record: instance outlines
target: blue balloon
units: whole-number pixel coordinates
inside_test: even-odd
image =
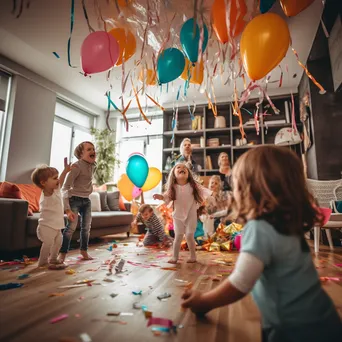
[[[275,0],[260,0],[260,12],[263,14],[269,11],[272,7],[275,2]]]
[[[175,48],[168,48],[163,51],[160,55],[157,62],[157,68],[158,78],[160,83],[167,83],[172,81],[179,77],[182,73],[184,69],[185,65],[185,58],[182,52]]]
[[[147,178],[149,170],[149,168],[148,164],[146,160],[143,156],[139,155],[132,155],[128,160],[126,168],[126,173],[129,178],[134,185],[139,188],[141,188],[144,184]]]
[[[195,35],[194,32],[194,20],[195,19],[191,18],[184,23],[181,30],[180,35],[180,41],[184,52],[188,59],[193,63],[197,62],[198,58],[198,53],[200,37],[200,31],[199,27],[197,23],[196,24]],[[204,36],[202,47],[202,52],[204,52],[206,48],[208,41],[208,32],[207,28],[205,24],[203,24]]]

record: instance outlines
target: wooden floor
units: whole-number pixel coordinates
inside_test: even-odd
[[[107,271],[104,263],[112,257],[112,253],[106,249],[111,245],[105,242],[91,247],[90,252],[96,259],[89,262],[79,261],[77,251],[69,253],[69,268],[77,272],[69,276],[65,271],[37,270],[35,263],[24,268],[0,270],[0,283],[15,282],[24,283],[24,287],[0,292],[0,341],[13,342],[96,341],[100,342],[113,341],[203,341],[260,342],[260,319],[258,311],[250,296],[231,306],[215,310],[207,315],[207,319],[199,320],[189,311],[180,310],[181,296],[184,289],[181,281],[191,281],[195,289],[206,291],[216,286],[233,268],[238,253],[218,253],[198,252],[199,263],[193,264],[185,264],[188,252],[182,252],[182,261],[177,266],[177,271],[160,269],[172,266],[166,263],[169,251],[155,250],[136,247],[137,238],[123,239],[115,236],[119,246],[112,251],[126,260],[123,274],[111,276],[113,282],[104,281]],[[313,258],[321,276],[334,277],[342,279],[342,250],[331,253],[323,246],[322,252]],[[142,310],[132,308],[136,302],[147,306],[147,310],[152,311],[154,317],[170,318],[177,327],[177,333],[160,333],[156,336],[148,325]],[[342,316],[342,301],[341,280],[326,280],[322,285],[333,299]],[[59,289],[60,286],[71,285],[84,280],[95,280],[92,286],[67,289]],[[52,325],[50,320],[66,313],[69,317]],[[160,301],[157,296],[167,291],[172,295],[168,300]],[[18,280],[19,274],[30,274],[25,280]],[[107,316],[107,312],[121,312],[120,316]],[[131,291],[141,291],[143,295],[134,295]],[[84,336],[82,340],[81,334],[88,334],[91,340]],[[217,262],[227,262],[228,266]],[[114,299],[110,294],[118,294]],[[58,295],[50,297],[51,293]]]

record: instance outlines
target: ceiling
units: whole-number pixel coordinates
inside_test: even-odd
[[[0,54],[67,90],[88,101],[104,111],[107,107],[106,92],[112,83],[112,100],[120,105],[122,68],[118,67],[113,69],[110,83],[106,77],[106,73],[96,74],[91,77],[84,77],[80,72],[80,48],[83,41],[89,32],[80,0],[75,0],[75,17],[71,45],[71,64],[77,68],[69,67],[67,61],[67,43],[70,32],[70,0],[25,0],[31,4],[28,9],[24,8],[19,18],[11,13],[13,4],[13,0],[0,0]],[[316,0],[310,7],[295,17],[286,19],[288,23],[292,39],[293,46],[297,51],[302,61],[307,60],[318,26],[323,8],[321,0]],[[303,71],[298,65],[295,58],[290,49],[281,64],[284,71],[288,68],[289,73],[284,72],[283,86],[278,89],[278,83],[270,83],[268,87],[269,94],[289,93],[290,89],[296,91]],[[178,0],[163,2],[171,4],[161,24],[157,26],[155,32],[161,35],[167,31],[169,20],[175,11],[177,15],[173,27],[175,33],[179,29],[184,17],[191,18],[192,8],[192,1]],[[149,90],[151,96],[155,98],[164,106],[172,106],[176,99],[178,88],[185,81],[177,80],[170,85],[168,91],[164,85],[162,91],[157,87]],[[223,85],[228,75],[223,74],[214,80],[214,88],[217,101],[230,101],[233,91],[232,84]],[[186,98],[181,98],[180,102],[189,103],[206,103],[206,96],[199,91],[199,86],[191,85]],[[95,0],[100,5],[103,17],[114,19],[118,17],[114,0]],[[103,23],[99,21],[94,6],[94,0],[85,1],[90,23],[96,30],[103,29]],[[134,57],[125,64],[126,76],[129,69],[133,71]],[[280,75],[280,69],[276,68],[271,74],[271,80],[278,80]],[[213,56],[217,49],[217,43],[209,44],[209,55]],[[173,35],[167,46],[178,45],[178,37]],[[271,11],[281,14],[281,8],[277,3]],[[206,8],[210,8],[212,0],[204,0]],[[137,55],[141,52],[141,40],[138,40]],[[124,95],[126,102],[129,98],[129,86]],[[243,90],[243,82],[238,82],[239,91]],[[136,0],[135,3],[144,4],[147,0]],[[143,16],[131,16],[131,22]],[[141,31],[137,30],[135,25],[134,32],[141,36]],[[145,96],[142,100],[142,105],[147,105]],[[137,107],[135,99],[130,107]],[[56,58],[52,52],[57,52],[60,58]]]

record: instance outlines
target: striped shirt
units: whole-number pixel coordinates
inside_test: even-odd
[[[136,218],[137,222],[141,222],[144,223],[150,234],[157,236],[160,241],[163,241],[166,235],[162,224],[158,217],[157,217],[155,213],[153,213],[151,217],[147,220],[146,221],[142,219],[141,213],[138,213],[138,214]]]

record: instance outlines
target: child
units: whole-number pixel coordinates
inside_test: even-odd
[[[73,164],[73,168],[67,177],[64,185],[62,189],[65,209],[68,216],[73,212],[76,217],[74,221],[69,220],[63,234],[63,241],[59,256],[59,260],[63,262],[70,247],[72,236],[77,227],[78,215],[79,213],[81,217],[80,244],[80,252],[84,260],[90,260],[93,258],[87,253],[88,248],[89,236],[91,225],[91,203],[89,197],[93,190],[92,179],[95,167],[96,154],[94,145],[90,141],[86,141],[79,144],[74,150],[74,154],[78,161]]]
[[[176,265],[178,259],[181,243],[185,233],[187,243],[190,253],[190,258],[187,262],[192,263],[196,262],[196,248],[194,236],[197,224],[197,204],[200,204],[213,192],[205,188],[195,180],[191,172],[185,164],[178,164],[171,169],[166,186],[166,190],[164,195],[158,194],[153,195],[154,199],[164,200],[167,203],[173,201],[173,219],[175,235],[175,238],[173,250],[173,257],[168,262]]]
[[[207,215],[201,215],[200,218],[204,225],[204,229],[205,233],[210,235],[213,234],[220,222],[220,218],[227,216],[227,198],[225,194],[221,189],[221,180],[219,176],[215,175],[210,178],[209,183],[209,189],[213,191],[212,196],[208,197],[205,203],[205,208]]]
[[[193,312],[204,314],[213,309],[238,301],[251,291],[262,316],[263,342],[298,342],[307,341],[314,342],[339,342],[342,335],[341,321],[331,300],[321,286],[320,281],[311,257],[310,251],[303,234],[321,220],[313,203],[313,197],[308,193],[302,166],[298,157],[286,147],[262,146],[247,152],[238,159],[233,169],[233,194],[232,213],[234,218],[238,218],[241,223],[245,224],[240,254],[233,272],[227,280],[219,286],[206,293],[187,291],[183,294],[183,308],[191,308]]]
[[[57,260],[57,255],[62,243],[62,235],[61,231],[64,227],[64,213],[63,204],[61,196],[60,185],[63,185],[66,174],[70,171],[70,164],[67,163],[67,158],[64,159],[64,169],[59,178],[58,177],[58,170],[52,167],[45,165],[41,165],[34,170],[31,176],[32,182],[43,190],[40,200],[40,216],[37,229],[37,236],[42,242],[38,264],[38,268],[48,264],[50,269],[58,269],[67,267],[64,263]],[[74,215],[71,211],[68,216],[71,221],[74,219]]]
[[[147,227],[148,231],[144,238],[143,242],[144,246],[151,246],[161,242],[161,246],[170,246],[172,243],[172,239],[165,234],[164,228],[161,222],[154,212],[151,206],[147,204],[144,204],[140,206],[138,214],[134,221],[134,224],[137,224],[137,222],[142,222]]]

